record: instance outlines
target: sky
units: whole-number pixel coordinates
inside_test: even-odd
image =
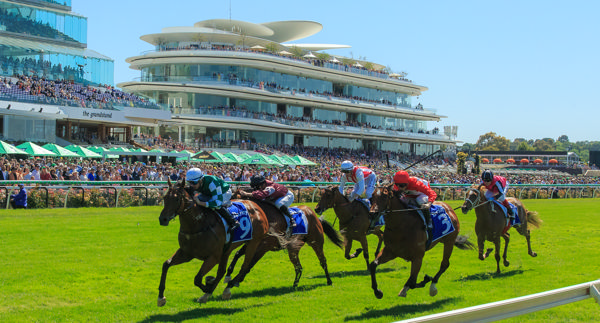
[[[493,132],[512,141],[516,138],[535,139],[550,138],[555,139],[566,134],[571,142],[600,140],[600,135],[593,130],[600,125],[599,98],[600,78],[600,1],[508,0],[462,1],[405,0],[333,1],[194,0],[152,0],[104,1],[72,0],[72,12],[88,17],[88,48],[114,59],[115,84],[140,78],[140,72],[130,69],[125,59],[155,49],[139,36],[161,32],[163,27],[190,26],[199,21],[211,19],[230,19],[258,23],[287,20],[307,20],[322,23],[323,31],[295,43],[349,44],[353,48],[324,51],[330,54],[360,58],[390,67],[395,72],[406,72],[408,79],[429,89],[412,101],[445,117],[439,122],[429,122],[428,127],[458,126],[458,141],[475,144],[482,134]]]

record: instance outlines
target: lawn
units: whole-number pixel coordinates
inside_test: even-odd
[[[197,260],[170,268],[165,293],[167,305],[158,309],[156,303],[162,263],[177,250],[178,221],[174,220],[169,227],[159,227],[158,218],[161,207],[0,210],[0,284],[2,291],[0,298],[0,322],[178,322],[184,321],[221,322],[225,321],[248,322],[266,321],[299,322],[335,322],[354,321],[387,322],[417,317],[536,293],[600,279],[600,199],[572,199],[568,200],[524,200],[526,207],[539,213],[544,222],[541,229],[532,231],[532,246],[539,256],[535,258],[528,257],[525,239],[512,230],[512,239],[509,248],[510,267],[501,267],[502,273],[495,275],[495,261],[492,257],[482,262],[477,257],[477,251],[454,250],[449,270],[440,278],[437,297],[429,297],[428,288],[410,290],[406,299],[397,296],[409,274],[410,263],[397,259],[378,267],[378,282],[384,294],[381,300],[375,298],[370,287],[370,278],[363,259],[345,260],[342,251],[327,240],[325,250],[334,285],[327,286],[323,272],[312,249],[307,246],[300,253],[304,271],[298,290],[291,289],[295,273],[285,251],[268,253],[249,274],[239,288],[234,288],[231,301],[224,301],[219,297],[225,286],[220,284],[208,304],[198,304],[193,301],[203,293],[192,283],[201,263]],[[506,322],[593,322],[600,318],[600,305],[589,299],[510,319]],[[426,254],[419,279],[425,274],[433,275],[438,269],[442,254],[442,246],[438,245]],[[475,244],[474,213],[460,214],[462,234],[469,235]],[[369,239],[372,256],[376,246],[375,237]],[[334,222],[333,210],[328,210],[325,217]],[[450,206],[456,207],[461,203],[455,200]]]

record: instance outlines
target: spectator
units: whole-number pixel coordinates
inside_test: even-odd
[[[27,192],[24,186],[22,183],[18,185],[19,187],[19,192],[16,194],[12,194],[10,197],[10,202],[13,209],[26,208],[27,208]]]

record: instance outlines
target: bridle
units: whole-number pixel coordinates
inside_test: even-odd
[[[475,208],[486,204],[490,202],[491,201],[487,201],[480,203],[481,197],[482,192],[478,189],[472,187],[467,190],[467,191],[465,195],[465,202],[462,204],[470,203],[470,206],[467,206],[467,209],[470,210]],[[476,195],[476,199],[474,201],[469,198],[471,192],[475,194]]]
[[[173,189],[171,186],[163,198],[164,201],[168,196],[172,195],[172,192],[176,192],[180,193],[178,194],[176,203],[179,204],[178,209],[173,212],[169,215],[167,220],[170,222],[173,219],[178,215],[180,215],[184,214],[189,211],[194,207],[193,203],[186,208],[185,198],[189,195],[188,194],[182,186],[178,189]]]

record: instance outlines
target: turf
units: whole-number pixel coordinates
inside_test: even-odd
[[[378,267],[378,282],[385,296],[380,300],[375,298],[370,287],[370,279],[364,259],[344,260],[343,251],[326,241],[325,250],[334,285],[327,286],[323,272],[313,251],[307,245],[300,253],[304,273],[297,291],[291,288],[294,277],[294,270],[285,252],[270,252],[256,266],[239,288],[234,288],[231,301],[222,301],[219,296],[225,286],[221,283],[210,301],[201,305],[193,301],[203,294],[192,282],[201,262],[196,260],[170,269],[166,288],[167,305],[161,308],[156,307],[157,291],[162,263],[177,250],[178,221],[174,220],[169,227],[158,226],[159,207],[6,210],[0,211],[0,289],[0,322],[171,322],[192,321],[213,322],[231,321],[242,322],[272,321],[293,322],[337,322],[354,321],[387,322],[411,318],[522,296],[600,279],[600,199],[571,199],[567,200],[524,200],[526,207],[539,213],[544,222],[541,228],[532,232],[532,245],[539,257],[528,257],[524,238],[513,231],[509,251],[509,267],[501,267],[502,273],[496,276],[494,257],[482,261],[478,260],[476,251],[455,250],[451,259],[451,265],[438,284],[439,294],[433,298],[428,295],[428,288],[409,290],[407,299],[396,296],[409,275],[410,263],[397,259]],[[593,322],[600,318],[600,306],[589,299],[506,320],[510,322]],[[419,279],[425,274],[433,275],[438,269],[442,254],[442,246],[437,246],[426,255]],[[475,242],[474,213],[459,214],[462,232]],[[376,240],[371,236],[370,241],[372,261]],[[325,216],[333,222],[333,211],[329,210]],[[454,208],[461,203],[449,202]]]

